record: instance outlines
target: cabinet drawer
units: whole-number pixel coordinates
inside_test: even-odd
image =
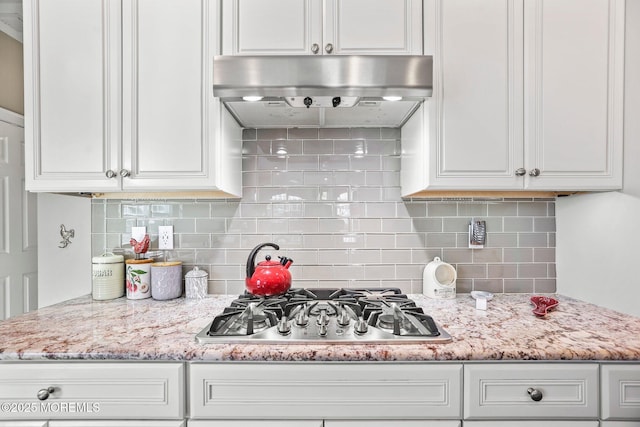
[[[0,421],[0,427],[47,427],[47,422],[45,421]]]
[[[617,419],[629,419],[640,421],[640,365],[605,365],[601,366],[602,390],[602,420]]]
[[[428,365],[416,364],[350,363],[279,363],[271,364],[235,363],[190,364],[190,414],[194,418],[236,419],[240,418],[265,419],[297,418],[302,419],[412,419],[461,418],[461,365],[449,364]]]
[[[327,421],[324,423],[324,427],[387,427],[391,426],[396,427],[461,427],[461,422],[456,420],[444,421],[430,421],[426,420],[406,421],[397,420],[377,421],[363,420],[365,421]]]
[[[465,379],[464,392],[464,419],[492,419],[507,418],[518,419],[535,418],[539,419],[598,418],[598,364],[542,364],[507,364],[495,365],[487,364],[465,365],[464,372]],[[541,392],[541,400],[534,401],[528,390]]]
[[[545,427],[599,427],[599,421],[545,421],[543,425],[538,421],[528,421],[515,420],[511,421],[464,421],[464,427],[539,427],[542,425]]]
[[[183,420],[161,421],[157,420],[149,421],[151,420],[143,421],[139,420],[121,421],[110,420],[106,421],[88,421],[85,420],[81,421],[53,421],[49,422],[48,427],[185,427],[187,422]]]
[[[15,407],[15,411],[0,411],[0,419],[159,419],[179,419],[184,417],[184,368],[182,363],[94,363],[90,362],[64,363],[53,362],[37,363],[0,363],[0,403],[9,408]],[[53,391],[46,400],[40,401],[37,396],[40,390],[45,391],[52,386]]]
[[[279,420],[265,421],[237,420],[233,421],[229,420],[216,421],[212,420],[201,420],[191,421],[188,422],[188,427],[323,427],[323,420]]]

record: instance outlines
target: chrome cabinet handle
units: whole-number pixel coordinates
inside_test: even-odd
[[[330,43],[328,43],[325,47],[325,51],[330,54],[331,53],[333,52],[333,45]]]
[[[47,400],[50,396],[50,395],[54,393],[55,389],[54,387],[50,386],[48,388],[39,390],[37,393],[37,398],[42,401]]]
[[[107,170],[105,174],[107,178],[111,179],[116,177],[118,175],[112,170]]]
[[[119,171],[121,177],[125,178],[130,176],[130,171],[125,169],[123,169]]]
[[[318,54],[319,50],[320,50],[320,46],[316,43],[314,43],[311,48],[312,53],[314,54]]]
[[[524,168],[518,168],[517,170],[516,168],[515,175],[518,176],[524,176],[526,173],[526,169]]]
[[[540,390],[532,388],[528,388],[527,391],[533,401],[541,401],[543,398],[543,394]]]
[[[539,176],[541,172],[540,171],[538,168],[533,168],[529,173],[530,176],[535,177]]]

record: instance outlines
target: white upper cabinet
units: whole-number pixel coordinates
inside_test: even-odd
[[[223,55],[296,55],[347,54],[366,55],[370,54],[395,55],[422,55],[422,0],[222,0],[223,18]]]
[[[540,190],[557,191],[618,189],[622,184],[622,104],[624,24],[624,0],[539,0],[425,0],[425,53],[434,55],[434,94],[405,125],[402,131],[403,156],[402,175],[402,193],[406,196],[424,190]]]
[[[25,119],[26,189],[31,190],[63,191],[83,187],[98,191],[114,191],[120,186],[117,180],[104,177],[107,170],[118,170],[121,145],[121,50],[121,4],[119,0],[58,0],[52,1],[24,0]]]
[[[622,184],[624,47],[625,0],[525,0],[525,57],[525,165],[528,174],[538,168],[540,175],[526,180],[525,187],[531,189],[620,189]]]
[[[27,122],[27,189],[34,191],[221,191],[226,196],[238,196],[241,192],[241,130],[212,95],[212,60],[218,49],[219,11],[215,3],[207,0],[25,0],[25,57],[29,58],[26,68]]]

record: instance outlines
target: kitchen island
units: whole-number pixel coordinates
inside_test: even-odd
[[[561,304],[544,318],[533,316],[529,294],[497,294],[489,303],[486,311],[476,310],[473,299],[467,294],[461,294],[454,300],[433,300],[420,295],[411,295],[453,338],[451,343],[429,344],[343,344],[319,345],[295,344],[246,344],[240,343],[198,344],[194,338],[235,296],[210,296],[201,300],[176,299],[167,301],[118,299],[106,301],[93,301],[90,296],[84,296],[0,322],[0,360],[32,360],[55,359],[217,361],[440,361],[467,360],[640,360],[640,319],[563,296],[557,296]]]
[[[543,421],[562,427],[626,427],[640,425],[640,319],[560,295],[559,305],[544,318],[535,317],[529,294],[499,294],[489,301],[487,310],[475,310],[475,301],[466,293],[453,300],[433,300],[420,295],[410,296],[454,338],[449,343],[339,344],[197,343],[195,337],[235,296],[209,296],[200,300],[177,299],[168,301],[116,299],[96,302],[87,295],[0,322],[0,426],[82,427],[274,427],[351,427],[388,425],[446,427],[501,425]]]

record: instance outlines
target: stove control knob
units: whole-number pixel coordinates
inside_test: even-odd
[[[350,317],[346,309],[343,307],[341,310],[337,321],[339,325],[344,327],[345,326],[349,325],[350,321]]]
[[[327,335],[328,331],[327,325],[325,324],[319,324],[318,327],[318,332],[319,336],[323,337]]]
[[[289,335],[291,332],[291,327],[286,316],[283,316],[280,320],[277,325],[277,331],[282,335]]]
[[[354,332],[358,335],[362,335],[368,332],[368,325],[365,320],[361,317],[356,321],[354,328]]]
[[[321,310],[319,315],[318,316],[316,321],[317,325],[321,326],[324,325],[326,326],[329,322],[329,319],[326,310]]]
[[[307,314],[304,310],[300,310],[297,314],[295,318],[296,325],[303,327],[307,325],[309,320],[309,318]]]

